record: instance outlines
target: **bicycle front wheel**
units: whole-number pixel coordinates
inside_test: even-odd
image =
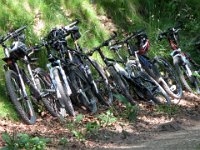
[[[73,90],[73,95],[78,99],[79,103],[83,104],[91,113],[95,113],[97,111],[96,98],[93,94],[92,89],[90,84],[83,73],[79,69],[75,67],[69,73],[70,82]]]
[[[65,84],[63,80],[62,76],[58,69],[54,69],[53,73],[54,75],[55,80],[57,88],[59,93],[59,97],[57,98],[59,98],[61,103],[63,103],[68,114],[72,116],[75,116],[75,112],[73,107],[72,102],[70,98],[67,94],[67,90],[65,86]],[[62,107],[62,104],[61,105]]]
[[[36,120],[36,116],[32,105],[31,98],[30,89],[27,89],[29,86],[25,83],[27,94],[28,94],[27,97],[24,97],[24,95],[22,91],[22,87],[20,83],[19,77],[18,76],[14,71],[10,70],[8,70],[5,74],[6,84],[6,88],[7,86],[8,93],[13,104],[16,109],[16,110],[22,119],[25,123],[30,125],[35,124]]]
[[[129,86],[126,81],[127,80],[121,77],[123,76],[120,76],[113,66],[109,66],[108,68],[109,74],[110,72],[110,77],[111,83],[116,90],[127,98],[130,103],[134,105],[136,104],[135,101],[131,95],[129,91]]]
[[[97,62],[93,60],[90,61],[93,61],[89,64],[90,66],[90,68],[93,74],[92,75],[94,82],[93,86],[93,90],[96,96],[100,102],[100,103],[104,104],[108,106],[111,106],[113,101],[113,95],[112,91],[111,86],[108,81],[108,79],[105,72]],[[96,84],[96,88],[95,86]]]
[[[153,102],[157,104],[170,104],[170,99],[168,95],[162,87],[158,84],[156,80],[155,80],[150,76],[147,73],[139,71],[138,74],[137,78],[135,79],[138,83],[139,82],[135,88],[135,91],[138,96],[143,99],[147,101]]]
[[[177,63],[173,64],[175,65],[176,70],[178,73],[182,83],[186,90],[190,92],[194,92],[195,91],[198,95],[200,92],[200,83],[197,77],[192,75],[189,75],[189,74],[185,66],[181,65],[180,65]],[[193,71],[191,67],[189,65],[188,67],[190,68],[188,68],[191,72],[192,74],[193,72]]]

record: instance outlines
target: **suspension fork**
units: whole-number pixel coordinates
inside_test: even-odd
[[[178,54],[174,56],[173,57],[174,64],[177,63],[178,63],[182,66],[184,67],[187,72],[187,74],[190,78],[192,76],[192,72],[189,66],[189,63],[185,57],[186,56],[182,56],[181,52],[180,54]]]
[[[47,64],[48,69],[49,67],[50,74],[51,80],[52,78],[53,85],[57,92],[59,93],[58,88],[57,90],[57,85],[55,79],[55,75],[54,77],[53,71],[56,69],[58,69],[61,74],[62,77],[66,88],[67,90],[67,94],[69,97],[72,93],[71,89],[68,82],[68,78],[65,73],[65,72],[62,67],[61,64],[60,60],[58,60],[55,62],[59,65],[58,66],[52,67],[51,63]]]
[[[135,51],[136,62],[141,71],[145,71],[144,70],[140,62],[138,55],[138,51]]]
[[[92,73],[88,65],[86,63],[86,65],[84,69],[88,77],[88,79],[90,83],[90,85],[91,83],[96,93],[99,93],[99,90],[95,81],[94,80],[93,75],[92,77]]]
[[[16,69],[20,82],[23,94],[24,97],[27,101],[28,99],[28,97],[27,99],[28,95],[26,91],[25,85],[22,75],[18,66],[17,63],[14,63],[14,65]]]

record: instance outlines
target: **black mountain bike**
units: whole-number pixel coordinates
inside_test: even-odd
[[[112,86],[116,88],[117,91],[126,97],[131,104],[135,105],[135,101],[132,97],[130,93],[131,88],[130,86],[134,87],[134,90],[136,90],[137,94],[144,98],[145,100],[145,97],[155,102],[156,103],[160,103],[160,100],[158,100],[153,92],[157,91],[158,88],[156,88],[161,86],[157,85],[153,82],[146,78],[145,77],[144,72],[142,75],[142,73],[138,76],[133,75],[131,71],[124,67],[121,66],[126,65],[124,66],[128,67],[124,60],[120,59],[121,60],[116,60],[109,58],[106,57],[103,53],[101,49],[102,47],[107,46],[109,45],[110,41],[114,39],[117,36],[115,35],[109,39],[105,41],[99,46],[95,48],[90,52],[88,53],[92,54],[96,51],[99,52],[99,53],[106,65],[105,70],[107,70],[109,72]],[[151,91],[148,89],[144,83],[144,81],[148,82],[153,85],[153,90]],[[109,48],[117,52],[118,50],[121,46],[118,45],[114,45]],[[164,98],[165,97],[166,98],[166,102],[170,103],[170,101],[165,92]],[[119,58],[121,58],[119,54]],[[142,76],[143,78],[143,79],[141,78]]]
[[[127,80],[129,85],[134,91],[139,98],[143,100],[148,101],[152,103],[161,104],[170,104],[170,99],[168,95],[165,91],[159,84],[159,83],[145,72],[144,69],[143,69],[138,56],[138,50],[134,51],[134,56],[132,53],[131,56],[126,56],[126,60],[120,55],[119,50],[122,49],[124,44],[127,46],[129,51],[132,50],[129,48],[131,48],[129,44],[129,38],[127,38],[124,40],[115,42],[115,43],[110,46],[110,49],[114,51],[117,55],[120,60],[122,61],[125,66],[125,69],[118,69],[121,75]],[[135,35],[137,34],[136,32]]]
[[[77,26],[65,26],[63,29],[65,30],[67,34],[70,34],[73,40],[75,46],[75,50],[68,47],[67,49],[71,51],[72,61],[77,64],[80,65],[80,70],[82,71],[92,87],[92,90],[95,95],[101,103],[106,105],[109,106],[111,105],[113,100],[113,96],[111,88],[107,78],[104,71],[101,67],[95,60],[91,59],[88,55],[84,54],[83,50],[77,42],[81,35]],[[74,22],[77,24],[78,22],[79,21]]]
[[[185,53],[182,52],[180,47],[179,46],[179,36],[178,32],[181,30],[182,26],[182,24],[178,24],[174,27],[170,28],[169,27],[166,31],[159,34],[158,39],[161,40],[165,37],[168,41],[170,45],[172,50],[173,50],[170,55],[171,55],[173,59],[173,63],[179,76],[182,83],[186,90],[193,92],[194,89],[198,95],[199,93],[200,95],[200,82],[197,76],[194,75],[199,72],[195,72],[194,67],[195,66],[199,67],[192,59],[190,56]]]
[[[34,62],[38,59],[31,58],[30,56],[33,52],[34,48],[28,48],[24,43],[25,37],[22,33],[26,26],[20,28],[13,32],[9,33],[4,37],[1,37],[0,42],[4,50],[5,57],[2,59],[7,63],[4,65],[6,84],[7,90],[12,102],[23,121],[28,124],[34,124],[36,121],[36,117],[35,112],[32,105],[32,101],[38,103],[40,99],[43,104],[44,104],[46,108],[53,116],[57,117],[58,115],[54,109],[52,102],[55,98],[48,95],[48,91],[43,90],[41,87],[48,86],[48,81],[42,85],[41,78],[49,78],[45,71],[40,68],[32,69],[32,62]],[[13,39],[13,41],[10,47],[5,46],[5,41]],[[26,70],[20,66],[25,65]],[[41,74],[37,71],[40,70]]]

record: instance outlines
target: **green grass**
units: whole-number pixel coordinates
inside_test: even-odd
[[[181,45],[186,48],[184,50],[191,53],[192,57],[200,64],[200,61],[193,47],[187,46],[188,40],[192,40],[196,35],[199,30],[199,25],[200,19],[199,14],[200,2],[197,0],[182,0],[170,1],[148,0],[80,0],[30,0],[2,0],[0,3],[0,35],[4,34],[11,30],[18,28],[24,25],[28,25],[25,33],[27,38],[26,41],[29,46],[39,42],[40,38],[45,36],[52,28],[56,26],[66,25],[77,18],[82,22],[79,25],[82,36],[79,41],[82,46],[90,49],[99,44],[111,34],[111,31],[104,27],[99,19],[99,16],[106,16],[111,19],[117,28],[118,33],[127,32],[132,32],[141,28],[145,28],[151,42],[150,54],[153,58],[154,55],[162,55],[169,58],[169,49],[166,42],[160,43],[155,42],[159,29],[163,30],[174,25],[176,21],[180,20],[186,23],[186,27],[181,33]],[[5,95],[4,76],[2,71],[0,71],[0,83],[1,87],[0,100],[0,117],[11,116],[15,112],[11,106],[12,106]],[[37,55],[40,60],[40,66],[45,67],[46,61],[46,52],[43,48]],[[92,56],[100,62],[102,62],[98,54]],[[105,49],[104,52],[108,55],[112,57],[112,53]],[[0,57],[3,58],[3,52],[1,48]],[[0,61],[0,65],[3,66],[3,61]]]
[[[163,114],[163,113],[168,115],[172,115],[176,114],[179,110],[180,112],[180,107],[177,105],[170,106],[166,105],[159,105],[161,106],[156,106],[156,110],[155,111],[161,114]]]

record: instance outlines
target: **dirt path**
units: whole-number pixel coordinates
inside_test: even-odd
[[[156,150],[154,149],[163,150],[169,149],[171,150],[175,149],[184,150],[200,149],[200,125],[199,123],[192,127],[191,127],[187,129],[174,132],[162,132],[153,138],[149,140],[144,141],[140,141],[140,142],[132,146],[131,145],[125,148],[131,149],[142,150],[148,149],[149,150]]]
[[[171,114],[156,110],[155,111],[155,107],[149,106],[150,105],[141,104],[140,109],[136,121],[132,122],[128,121],[123,118],[118,118],[116,122],[106,127],[101,127],[100,129],[89,135],[85,135],[85,140],[82,142],[74,137],[66,123],[60,123],[56,120],[45,114],[41,119],[38,119],[36,125],[26,125],[20,122],[13,122],[9,120],[0,119],[0,133],[6,132],[13,133],[26,133],[32,135],[32,136],[45,137],[52,139],[52,143],[48,144],[48,150],[78,149],[132,149],[141,150],[145,149],[152,150],[176,149],[185,150],[195,150],[200,149],[200,97],[189,93],[185,93],[185,95],[178,106],[174,107],[170,112]],[[90,116],[86,116],[82,122],[77,127],[77,131],[84,130],[87,122],[93,121],[97,118]],[[67,145],[60,145],[59,140],[64,137],[68,140]],[[0,147],[5,144],[0,137]]]
[[[146,132],[140,133],[136,139],[135,135],[131,135],[127,138],[125,139],[121,139],[120,143],[116,143],[110,144],[105,144],[100,147],[96,147],[95,149],[123,149],[146,150],[175,150],[173,149],[180,150],[195,150],[200,149],[200,123],[196,121],[195,126],[185,128],[178,131],[173,131],[171,132],[167,131],[163,131],[155,132],[157,131]]]
[[[121,134],[117,134],[111,137],[111,139],[116,139],[109,142],[105,143],[100,146],[94,149],[127,149],[144,150],[148,149],[149,150],[175,150],[173,149],[182,150],[195,150],[200,149],[200,106],[199,108],[200,101],[200,97],[186,92],[184,97],[181,101],[179,105],[180,105],[180,112],[173,116],[166,118],[162,116],[156,121],[158,116],[154,116],[153,113],[150,115],[146,115],[146,121],[151,123],[147,123],[147,126],[144,126],[144,123],[138,122],[134,127],[135,131],[129,132],[125,129]],[[155,118],[151,118],[152,114]],[[144,118],[143,116],[139,118]]]

